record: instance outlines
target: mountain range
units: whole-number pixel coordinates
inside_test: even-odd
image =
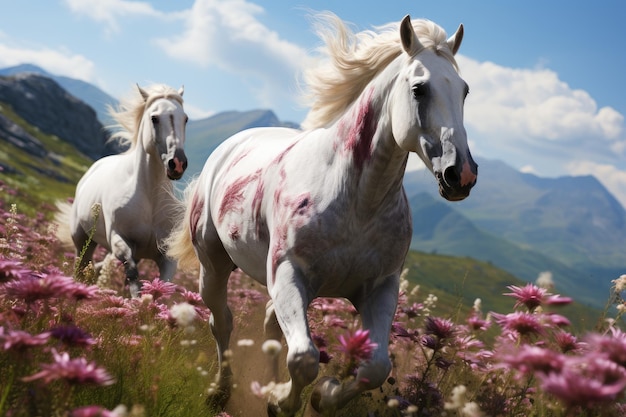
[[[469,198],[461,202],[449,203],[439,197],[434,179],[427,171],[408,171],[405,176],[405,188],[412,208],[414,229],[412,249],[432,253],[468,257],[488,262],[527,282],[534,281],[541,272],[549,271],[553,276],[557,290],[591,306],[602,308],[609,294],[610,281],[626,271],[626,211],[608,191],[593,176],[545,178],[519,172],[502,162],[477,158],[479,165],[479,179]],[[244,112],[228,111],[200,120],[190,120],[187,129],[186,151],[189,161],[188,178],[199,172],[209,154],[226,138],[242,129],[261,126],[280,126],[297,127],[295,123],[281,122],[271,110],[254,110]],[[115,105],[114,99],[89,84],[63,77],[50,78],[52,83],[39,80],[48,76],[30,65],[0,71],[0,107],[4,103],[16,108],[10,97],[2,96],[2,85],[21,85],[25,79],[39,77],[37,84],[42,90],[37,95],[61,94],[56,88],[66,90],[68,95],[89,108],[94,103]],[[103,148],[86,153],[94,159],[110,151]],[[0,109],[0,141],[12,127],[3,127]],[[41,118],[25,119],[30,123],[40,128]],[[102,128],[100,110],[94,117]],[[75,121],[75,116],[69,117],[65,119]],[[33,86],[29,94],[36,94]]]

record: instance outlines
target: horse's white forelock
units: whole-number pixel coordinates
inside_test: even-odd
[[[133,93],[121,99],[116,109],[111,106],[107,107],[109,113],[116,123],[108,127],[114,132],[109,140],[117,140],[121,145],[125,146],[130,145],[131,150],[137,142],[137,136],[142,117],[145,110],[156,100],[163,98],[176,100],[182,104],[184,100],[177,90],[164,84],[155,84],[141,89],[149,95],[145,100],[135,86]]]
[[[329,126],[356,100],[369,82],[403,52],[399,31],[399,21],[354,34],[340,18],[329,12],[318,14],[316,27],[318,35],[326,45],[319,49],[323,59],[321,65],[305,70],[303,74],[304,88],[304,100],[311,107],[302,125],[303,130]],[[424,19],[411,20],[415,32],[423,47],[434,50],[447,59],[457,68],[455,59],[447,44],[447,33],[434,22]]]

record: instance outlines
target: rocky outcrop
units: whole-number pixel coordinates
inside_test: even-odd
[[[41,132],[55,136],[70,143],[83,153],[93,159],[97,159],[105,155],[115,152],[114,148],[107,144],[107,134],[104,128],[97,118],[95,111],[85,103],[70,94],[51,79],[43,76],[31,73],[25,73],[7,77],[0,77],[0,102],[10,106],[14,112],[29,124],[38,128]],[[31,137],[22,129],[4,119],[4,124],[0,119],[0,138],[19,145],[27,151],[40,152],[37,139]]]

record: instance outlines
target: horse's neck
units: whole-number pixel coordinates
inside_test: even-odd
[[[379,103],[384,103],[389,94],[388,90],[382,89],[376,94],[376,87],[370,86],[335,125],[336,132],[339,142],[339,146],[343,148],[345,157],[342,164],[344,171],[345,179],[355,191],[357,204],[364,212],[369,212],[383,208],[387,204],[397,204],[397,198],[403,198],[402,183],[408,157],[408,153],[399,148],[392,135],[389,119],[384,113],[388,107]]]
[[[135,168],[133,174],[135,178],[138,189],[146,193],[151,200],[156,203],[163,199],[169,197],[172,186],[165,173],[163,163],[155,152],[149,153],[144,147],[140,137],[133,151],[134,155]]]

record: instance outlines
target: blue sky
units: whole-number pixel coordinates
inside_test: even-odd
[[[168,0],[148,2],[124,0],[0,0],[0,68],[31,62],[54,74],[65,75],[91,82],[117,98],[127,94],[136,82],[142,85],[156,82],[185,87],[185,106],[191,118],[202,118],[220,111],[271,108],[283,120],[301,122],[307,110],[299,104],[295,79],[302,67],[309,64],[319,42],[312,30],[310,16],[314,11],[330,10],[359,30],[401,19],[405,14],[435,21],[451,34],[461,22],[465,25],[465,37],[458,56],[462,75],[472,89],[465,106],[466,126],[474,155],[503,160],[515,168],[543,176],[594,174],[626,207],[626,51],[624,47],[626,3],[616,0],[553,2],[529,0],[523,2],[487,1],[382,1],[192,0]]]

